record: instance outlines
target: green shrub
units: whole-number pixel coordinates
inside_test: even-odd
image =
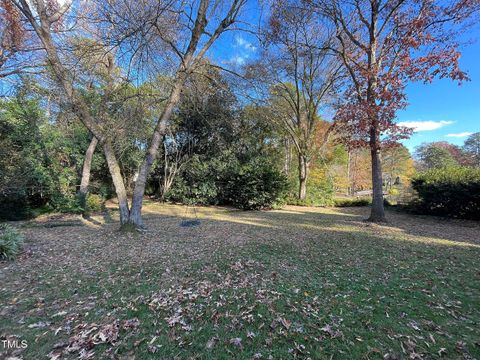
[[[307,197],[308,205],[321,206],[333,206],[334,204],[335,187],[331,176],[328,175],[325,166],[318,169],[312,170],[309,176],[307,183]]]
[[[10,221],[24,220],[30,218],[32,215],[32,213],[26,197],[16,193],[14,194],[10,194],[7,196],[0,196],[0,219]]]
[[[52,211],[56,211],[64,213],[80,214],[84,212],[84,208],[80,204],[76,195],[71,193],[69,196],[53,195],[52,197],[54,200],[48,203],[48,205]]]
[[[239,165],[235,164],[230,167],[225,179],[225,186],[223,190],[223,196],[226,202],[245,210],[271,209],[273,207],[285,197],[288,186],[288,179],[266,159],[262,158],[256,158],[243,165]]]
[[[19,251],[23,242],[23,238],[21,234],[14,228],[9,225],[5,224],[0,224],[0,259],[7,259],[11,260],[15,258]]]
[[[414,177],[412,181],[412,186],[416,191],[418,195],[418,199],[411,204],[411,208],[417,212],[441,216],[480,220],[480,169],[476,168],[456,166],[442,168],[429,170],[421,173]]]
[[[350,207],[363,206],[367,206],[371,205],[371,199],[369,198],[335,198],[334,203],[335,207]]]
[[[214,159],[203,161],[198,157],[193,158],[183,172],[176,178],[172,187],[166,196],[167,200],[189,204],[214,205],[218,204],[231,205],[243,209],[262,209],[271,208],[282,203],[288,184],[286,177],[267,159],[260,157],[246,159],[242,162],[231,154],[225,153]]]
[[[209,161],[203,161],[196,155],[188,164],[184,171],[176,177],[171,188],[164,198],[170,201],[186,204],[216,205],[219,201],[219,180],[223,172],[223,166],[216,158]]]
[[[298,199],[297,195],[291,194],[289,196],[286,202],[289,205],[301,206],[312,207],[324,207],[333,206],[334,204],[334,199],[332,198],[317,197],[311,196],[308,193],[311,189],[307,189],[307,199],[303,200]]]
[[[101,210],[103,205],[103,200],[102,196],[95,194],[89,194],[87,195],[86,204],[86,208],[87,212],[96,212]]]
[[[95,188],[96,190],[95,192],[99,194],[103,199],[109,199],[115,196],[115,192],[111,184],[107,183],[101,183]]]

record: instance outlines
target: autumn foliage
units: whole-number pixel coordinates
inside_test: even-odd
[[[1,67],[9,55],[19,50],[22,46],[25,35],[25,31],[22,25],[20,14],[14,5],[10,0],[0,0],[0,67]]]

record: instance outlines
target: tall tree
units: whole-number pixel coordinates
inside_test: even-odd
[[[436,146],[436,143],[423,143],[415,148],[416,167],[420,170],[424,170],[434,168],[439,168],[443,167],[458,164],[450,152],[444,147]]]
[[[26,26],[21,13],[11,0],[0,0],[0,79],[22,74],[35,74],[40,72],[43,64],[43,60],[40,55],[41,49],[36,38],[34,37]]]
[[[83,38],[74,38],[69,40],[73,50],[74,60],[79,65],[81,77],[83,77],[82,82],[87,84],[86,90],[91,93],[96,91],[95,87],[103,88],[103,96],[104,100],[100,108],[105,109],[106,101],[110,101],[115,82],[113,78],[117,73],[114,62],[113,55],[106,50],[102,44]],[[86,208],[86,201],[89,189],[92,162],[95,150],[98,144],[98,139],[92,135],[89,145],[86,150],[82,168],[81,180],[77,196],[81,207],[85,214]]]
[[[421,81],[430,82],[435,77],[445,77],[460,81],[465,80],[467,75],[459,69],[458,61],[460,54],[454,41],[454,32],[478,9],[478,1],[458,0],[448,2],[425,0],[355,0],[350,1],[330,0],[307,2],[314,5],[320,16],[328,18],[335,27],[338,48],[333,49],[343,63],[349,75],[351,86],[345,91],[345,103],[338,109],[335,120],[338,126],[350,132],[353,143],[369,147],[372,161],[372,175],[373,197],[370,221],[385,221],[382,186],[382,169],[380,152],[383,147],[409,135],[409,129],[397,126],[394,121],[396,112],[406,106],[405,86],[410,81]]]
[[[169,133],[163,138],[163,171],[161,171],[160,197],[165,198],[176,177],[191,160],[194,155],[204,156],[208,159],[217,156],[223,149],[234,146],[236,121],[231,121],[234,117],[232,109],[235,103],[235,98],[227,82],[223,79],[219,70],[213,67],[204,69],[207,73],[193,74],[185,85],[181,100],[169,127]]]
[[[410,154],[408,150],[404,145],[398,144],[397,146],[389,147],[382,153],[383,173],[385,187],[385,190],[389,190],[395,185],[399,185],[408,183],[413,174],[413,162]]]
[[[466,155],[469,159],[470,163],[477,167],[480,167],[480,132],[478,132],[470,135],[466,140],[464,144],[463,149]]]
[[[354,195],[358,191],[369,189],[372,181],[371,178],[371,159],[365,148],[352,147],[348,149],[349,153],[348,165],[347,174],[349,185],[349,195]]]
[[[318,143],[315,138],[319,126],[322,122],[319,111],[332,102],[341,73],[341,67],[329,48],[333,46],[333,35],[325,25],[316,16],[306,9],[301,8],[299,1],[276,2],[272,7],[272,12],[263,42],[265,46],[260,63],[256,64],[257,72],[252,76],[257,76],[257,80],[269,85],[272,114],[271,120],[279,126],[294,146],[298,159],[298,179],[299,185],[298,196],[299,200],[305,200],[307,195],[307,182],[310,164],[313,156],[325,142]]]
[[[67,1],[61,7],[57,1],[49,1],[39,0],[32,3],[22,0],[6,0],[12,2],[17,8],[29,24],[43,46],[49,66],[56,82],[63,91],[67,102],[73,111],[92,134],[102,143],[108,165],[116,191],[119,203],[120,213],[120,220],[122,224],[127,223],[129,212],[126,190],[121,176],[120,167],[114,153],[111,141],[106,135],[101,123],[96,120],[89,110],[88,105],[75,86],[75,78],[72,72],[62,60],[59,51],[60,46],[56,34],[57,30],[61,29],[61,23],[59,23],[69,10],[74,7],[71,2]]]
[[[455,161],[457,163],[461,165],[468,165],[469,161],[469,160],[463,149],[461,147],[446,141],[437,141],[439,142],[434,142],[430,145],[447,150],[451,155]]]

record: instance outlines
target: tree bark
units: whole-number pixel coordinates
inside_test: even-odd
[[[141,215],[143,199],[148,175],[158,152],[159,147],[162,141],[168,122],[175,107],[179,101],[181,92],[185,79],[185,75],[181,74],[175,83],[166,105],[160,117],[160,120],[155,128],[153,136],[145,158],[140,168],[139,174],[134,189],[130,215],[129,222],[139,228],[143,228],[143,223]]]
[[[98,143],[97,138],[93,136],[85,154],[84,162],[83,165],[81,181],[79,190],[78,195],[79,203],[81,207],[84,215],[86,211],[86,198],[87,198],[90,179],[92,159],[93,159],[94,152]]]
[[[383,200],[383,192],[382,169],[379,145],[380,141],[378,117],[378,113],[375,113],[371,119],[370,137],[369,142],[371,155],[372,169],[372,201],[371,214],[367,221],[378,222],[386,222]],[[379,65],[377,62],[377,26],[379,7],[379,2],[373,2],[371,10],[371,18],[369,30],[369,43],[370,45],[368,55],[368,70],[372,75],[369,77],[367,89],[367,101],[371,109],[376,109],[376,90],[378,83],[377,75],[379,71]]]
[[[147,178],[153,163],[155,159],[169,120],[174,109],[180,99],[180,95],[185,82],[192,65],[196,59],[202,58],[205,52],[224,30],[228,26],[226,18],[221,23],[204,46],[196,56],[195,54],[198,44],[207,24],[206,14],[208,9],[208,1],[202,0],[198,6],[197,15],[194,26],[191,33],[191,37],[184,57],[176,73],[174,85],[171,92],[168,100],[156,126],[145,158],[140,168],[139,175],[135,184],[133,195],[129,222],[139,228],[143,228],[143,224],[141,215],[143,200]],[[234,2],[229,12],[230,16],[235,12],[237,2]]]
[[[305,156],[301,154],[298,155],[299,179],[299,200],[305,200],[306,198],[307,192],[307,188],[308,166],[308,162]]]
[[[291,150],[290,141],[288,137],[285,137],[284,140],[285,153],[284,164],[284,173],[288,176],[290,171],[291,155]]]
[[[351,173],[351,150],[349,147],[348,151],[347,170],[347,195],[352,196],[353,194],[352,188]]]
[[[115,189],[117,197],[120,214],[120,219],[121,227],[129,223],[130,213],[128,203],[127,194],[119,165],[114,152],[109,142],[105,142],[103,146],[105,156]]]
[[[373,187],[371,214],[367,221],[378,222],[386,222],[383,199],[383,192],[382,169],[379,149],[375,146],[371,148],[372,172],[372,189]]]
[[[165,200],[165,197],[172,185],[176,175],[179,168],[178,163],[176,158],[171,164],[169,163],[168,152],[165,135],[163,139],[164,153],[164,175],[161,183],[160,184],[160,197],[162,201]]]

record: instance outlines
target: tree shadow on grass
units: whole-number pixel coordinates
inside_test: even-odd
[[[480,223],[471,221],[463,221],[424,216],[419,216],[391,211],[387,211],[388,224],[372,224],[364,221],[369,212],[369,207],[335,208],[321,208],[289,206],[281,210],[269,211],[240,211],[235,209],[199,207],[198,214],[204,226],[211,223],[226,222],[230,223],[234,228],[232,235],[244,232],[251,233],[255,231],[265,232],[274,238],[277,234],[282,236],[287,234],[293,238],[306,235],[314,237],[318,234],[333,233],[339,234],[358,233],[377,238],[394,239],[405,241],[414,241],[439,245],[466,246],[480,247]],[[145,219],[148,226],[153,230],[156,226],[160,217],[167,217],[172,224],[179,223],[185,216],[185,207],[174,205],[162,205],[152,205],[145,213]],[[205,231],[214,231],[208,225]],[[198,229],[198,233],[204,233],[205,229]]]
[[[368,233],[382,237],[403,237],[425,241],[446,240],[438,242],[448,246],[448,242],[470,244],[480,246],[480,222],[442,218],[429,216],[422,216],[403,213],[397,211],[387,210],[388,223],[384,224],[374,224],[363,221],[368,217],[369,207],[360,208],[348,208],[322,209],[317,212],[310,210],[302,211],[298,209],[293,212],[288,210],[274,215],[273,223],[280,227],[284,224],[292,223],[302,227],[318,228],[319,230],[328,228],[332,229],[345,227]]]

